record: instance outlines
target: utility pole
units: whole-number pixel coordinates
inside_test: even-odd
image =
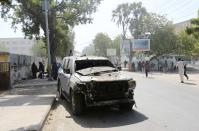
[[[129,40],[130,47],[129,56],[129,71],[132,71],[132,56],[133,58],[132,53],[132,45],[133,43],[131,42],[135,42],[134,41]]]
[[[48,0],[44,0],[45,11],[45,15],[46,29],[47,44],[48,48],[48,73],[49,79],[47,80],[52,80],[51,73],[51,68],[52,70],[51,65],[51,57],[50,46],[49,35],[48,20],[48,11],[49,9],[48,4],[49,6]]]

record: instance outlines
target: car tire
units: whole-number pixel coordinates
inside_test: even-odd
[[[136,102],[132,103],[128,103],[120,104],[120,110],[122,110],[131,111],[133,107],[133,106],[135,103]],[[129,98],[132,99],[133,99],[133,94],[131,93],[129,93]]]
[[[82,96],[83,95],[79,93],[75,93],[74,91],[71,91],[71,98],[72,112],[74,115],[78,115],[82,114],[84,106],[84,100]]]
[[[133,107],[133,104],[131,103],[127,103],[123,104],[120,104],[120,110],[129,111],[131,111]]]
[[[58,82],[58,89],[59,99],[64,99],[63,92],[62,91],[61,84],[62,83]]]

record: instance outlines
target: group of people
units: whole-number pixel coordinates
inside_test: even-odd
[[[177,63],[178,71],[180,78],[181,83],[184,83],[184,75],[187,79],[188,81],[189,78],[187,74],[187,66],[188,65],[184,64],[183,60],[179,58]]]
[[[36,62],[33,62],[31,67],[32,73],[32,77],[33,79],[37,78],[37,73],[39,72],[38,78],[42,79],[43,77],[44,79],[44,69],[45,71],[44,66],[42,62],[39,62],[39,69],[37,66],[35,63]],[[59,63],[58,66],[56,62],[55,61],[52,65],[52,68],[51,73],[53,74],[51,74],[54,80],[56,80],[58,75],[58,68],[60,67]],[[48,68],[47,71],[48,73]]]
[[[39,62],[39,69],[37,66],[35,63],[36,62],[33,62],[31,68],[32,73],[32,77],[33,79],[37,78],[37,73],[39,72],[38,78],[42,79],[43,77],[44,79],[44,66],[42,62]]]

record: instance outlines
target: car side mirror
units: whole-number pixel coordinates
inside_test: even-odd
[[[68,74],[72,73],[70,71],[70,69],[64,69],[64,73]]]

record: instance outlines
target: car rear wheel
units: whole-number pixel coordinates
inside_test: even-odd
[[[82,94],[78,93],[76,93],[73,91],[71,91],[71,100],[72,108],[72,112],[74,115],[78,115],[82,114],[84,106],[84,100]]]

